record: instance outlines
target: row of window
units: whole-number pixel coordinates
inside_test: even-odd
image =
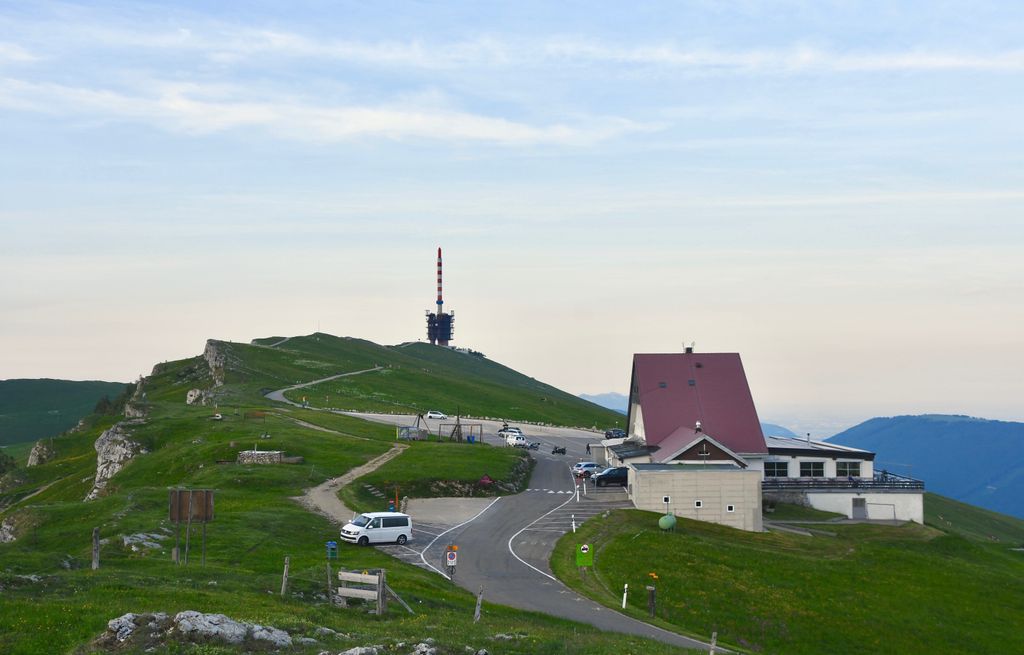
[[[855,462],[837,461],[836,466],[836,477],[859,477],[861,473],[861,462]],[[764,477],[789,477],[789,462],[764,462]],[[824,477],[824,462],[800,462],[800,477]]]

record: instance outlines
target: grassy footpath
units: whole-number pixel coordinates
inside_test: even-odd
[[[656,528],[657,514],[637,511],[617,511],[607,518],[588,521],[576,535],[566,535],[557,545],[552,561],[553,571],[573,588],[611,607],[620,603],[623,583],[633,589],[627,610],[639,618],[646,615],[645,585],[654,584],[658,590],[658,620],[679,630],[706,636],[717,630],[720,640],[754,652],[798,654],[922,653],[1024,653],[1024,633],[1019,629],[1024,610],[1024,556],[1002,545],[980,543],[922,526],[829,525],[837,537],[806,537],[785,533],[751,534],[711,524],[680,519],[676,532],[665,533]],[[595,571],[582,579],[574,566],[575,544],[588,543],[596,548]]]

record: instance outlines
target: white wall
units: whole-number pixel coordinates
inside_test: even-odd
[[[627,427],[627,437],[637,437],[641,442],[646,443],[646,440],[641,406],[637,403],[633,403],[631,407],[630,416],[630,423]]]
[[[630,466],[627,490],[635,506],[639,509],[664,513],[666,507],[662,501],[664,496],[671,496],[671,502],[668,508],[675,516],[717,523],[748,531],[762,532],[761,472],[751,470],[719,471],[702,471],[679,467],[664,471],[640,471]],[[702,500],[701,509],[695,508],[694,500]],[[727,512],[728,505],[733,505],[734,511]]]
[[[919,492],[827,492],[807,491],[806,496],[811,506],[815,509],[844,514],[852,519],[852,498],[865,498],[868,518],[874,520],[891,520],[912,521],[923,525],[923,493]]]

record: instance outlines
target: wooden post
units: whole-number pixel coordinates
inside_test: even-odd
[[[286,595],[288,579],[290,562],[290,557],[286,556],[285,558],[284,565],[280,595],[283,597]]]
[[[98,570],[100,567],[100,547],[99,528],[94,526],[92,534],[92,564],[91,566],[92,570]]]
[[[343,608],[348,608],[348,603],[347,598],[342,594],[341,589],[347,588],[347,582],[341,574],[341,571],[339,571],[339,591],[337,597],[338,605]]]
[[[377,590],[377,616],[383,616],[387,609],[387,595],[385,590],[386,586],[386,572],[384,569],[380,569],[378,575],[379,576]]]
[[[332,574],[330,562],[329,558],[326,562],[327,572],[327,597],[329,603],[333,604],[332,591]]]
[[[709,655],[715,655],[715,651],[717,640],[717,630],[711,634],[712,636],[710,646]]]
[[[186,540],[184,560],[184,563],[187,567],[190,544],[191,521],[193,512],[192,507],[193,493],[190,489],[188,507],[188,517],[186,527]]]
[[[648,592],[648,610],[651,617],[654,617],[656,612],[656,587],[648,585],[646,588]]]
[[[479,622],[481,614],[481,609],[484,589],[483,585],[481,585],[478,592],[474,615],[474,623]]]

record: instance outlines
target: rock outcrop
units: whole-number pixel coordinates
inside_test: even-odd
[[[97,498],[103,493],[109,480],[121,470],[132,459],[138,455],[148,452],[139,444],[131,439],[131,435],[127,430],[124,423],[118,423],[101,434],[94,445],[98,458],[94,485],[84,500],[89,501]]]
[[[226,343],[211,339],[207,341],[203,356],[209,367],[210,371],[215,387],[223,386],[225,379],[225,369],[227,361]]]
[[[10,516],[0,521],[0,543],[9,543],[13,542],[18,538],[15,530],[16,526],[15,521],[13,516]]]
[[[39,466],[53,459],[57,454],[50,444],[48,440],[40,440],[35,444],[30,452],[26,466],[29,467]]]
[[[189,390],[186,395],[186,405],[194,405],[198,404],[202,405],[206,405],[207,396],[206,392],[197,388]]]
[[[144,614],[128,613],[109,621],[106,632],[95,641],[94,645],[105,650],[115,647],[155,648],[171,639],[180,642],[205,644],[210,642],[235,645],[262,641],[263,648],[286,648],[292,646],[292,637],[285,631],[273,627],[237,621],[221,614],[208,614],[187,610],[177,614],[171,619],[166,613]]]

